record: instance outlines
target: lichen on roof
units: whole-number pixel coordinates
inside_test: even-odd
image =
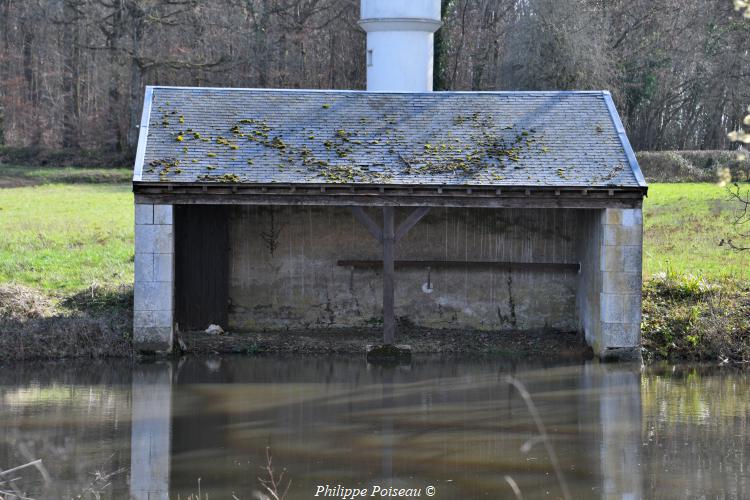
[[[188,182],[439,185],[484,185],[611,186],[638,187],[637,181],[601,93],[446,93],[410,94],[331,91],[302,91],[155,87],[153,93],[141,180],[147,182]]]

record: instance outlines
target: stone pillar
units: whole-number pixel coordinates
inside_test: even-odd
[[[173,213],[171,205],[135,204],[135,274],[134,297],[134,323],[133,342],[136,349],[147,352],[169,352],[172,348],[174,319],[173,314],[174,250]]]
[[[643,225],[641,209],[606,209],[603,218],[603,240],[601,248],[600,268],[602,275],[601,304],[601,344],[600,357],[627,358],[637,357],[640,353],[641,296],[642,292],[642,229]]]
[[[641,288],[642,284],[642,210],[638,209],[611,209],[584,211],[579,238],[579,252],[581,267],[577,300],[580,326],[598,356],[603,359],[631,359],[640,357]]]
[[[131,458],[130,483],[130,499],[147,500],[168,499],[170,474],[172,401],[172,367],[170,363],[163,362],[152,364],[140,364],[133,370],[132,391]]]

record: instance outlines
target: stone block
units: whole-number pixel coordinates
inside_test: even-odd
[[[603,212],[603,224],[609,224],[618,225],[622,224],[623,218],[623,209],[605,209]]]
[[[624,308],[623,297],[619,294],[600,293],[600,299],[601,303],[600,308],[600,321],[607,323],[624,323]]]
[[[622,219],[621,224],[628,227],[631,226],[642,226],[643,222],[642,213],[641,209],[621,209]]]
[[[173,269],[174,255],[170,253],[158,253],[153,255],[153,281],[172,282],[173,280]]]
[[[171,326],[165,327],[143,327],[135,326],[133,334],[133,343],[136,350],[153,353],[166,353],[171,352],[173,340],[173,330]]]
[[[600,248],[600,255],[599,270],[611,272],[625,272],[640,273],[642,266],[642,247],[639,245],[624,245],[610,246],[602,245]]]
[[[602,344],[607,348],[618,347],[634,347],[640,345],[640,323],[601,323]]]
[[[642,285],[641,275],[640,271],[634,272],[604,271],[602,274],[602,292],[612,294],[631,294],[640,293]]]
[[[622,249],[623,263],[623,270],[629,272],[637,272],[642,275],[642,245],[633,245],[631,246],[625,246],[619,247]]]
[[[599,270],[603,272],[609,271],[610,272],[620,272],[625,271],[624,262],[624,246],[608,246],[602,245],[600,248]]]
[[[134,311],[145,311],[172,310],[173,301],[172,282],[136,282],[134,289]]]
[[[134,327],[171,327],[173,323],[173,316],[171,310],[161,310],[157,311],[134,311]]]
[[[135,230],[135,245],[136,253],[173,253],[173,226],[169,225],[136,225]]]
[[[134,265],[135,271],[135,283],[154,281],[154,253],[136,253]]]
[[[642,316],[641,303],[641,294],[639,289],[637,293],[622,296],[623,304],[623,312],[624,322],[629,323],[634,323],[640,325]]]
[[[153,224],[154,214],[154,206],[151,204],[135,204],[135,225],[144,224]]]
[[[154,205],[154,224],[173,225],[173,209],[172,205]]]
[[[642,226],[640,225],[627,226],[621,225],[604,225],[604,245],[612,246],[629,245],[641,245],[642,239]]]

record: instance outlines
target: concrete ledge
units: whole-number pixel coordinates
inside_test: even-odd
[[[366,358],[369,363],[388,363],[407,362],[411,360],[411,346],[402,344],[398,345],[368,345],[366,347]]]
[[[172,351],[173,334],[172,327],[134,327],[134,332],[133,343],[136,350],[148,352],[164,353],[168,353]]]
[[[623,362],[642,361],[640,345],[636,347],[618,347],[606,348],[599,352],[599,359],[604,362]]]

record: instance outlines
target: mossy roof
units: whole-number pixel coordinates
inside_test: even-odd
[[[147,87],[134,178],[134,182],[285,184],[370,184],[419,185],[591,187],[639,188],[646,185],[608,92],[473,92],[381,93],[358,91],[336,91]]]

